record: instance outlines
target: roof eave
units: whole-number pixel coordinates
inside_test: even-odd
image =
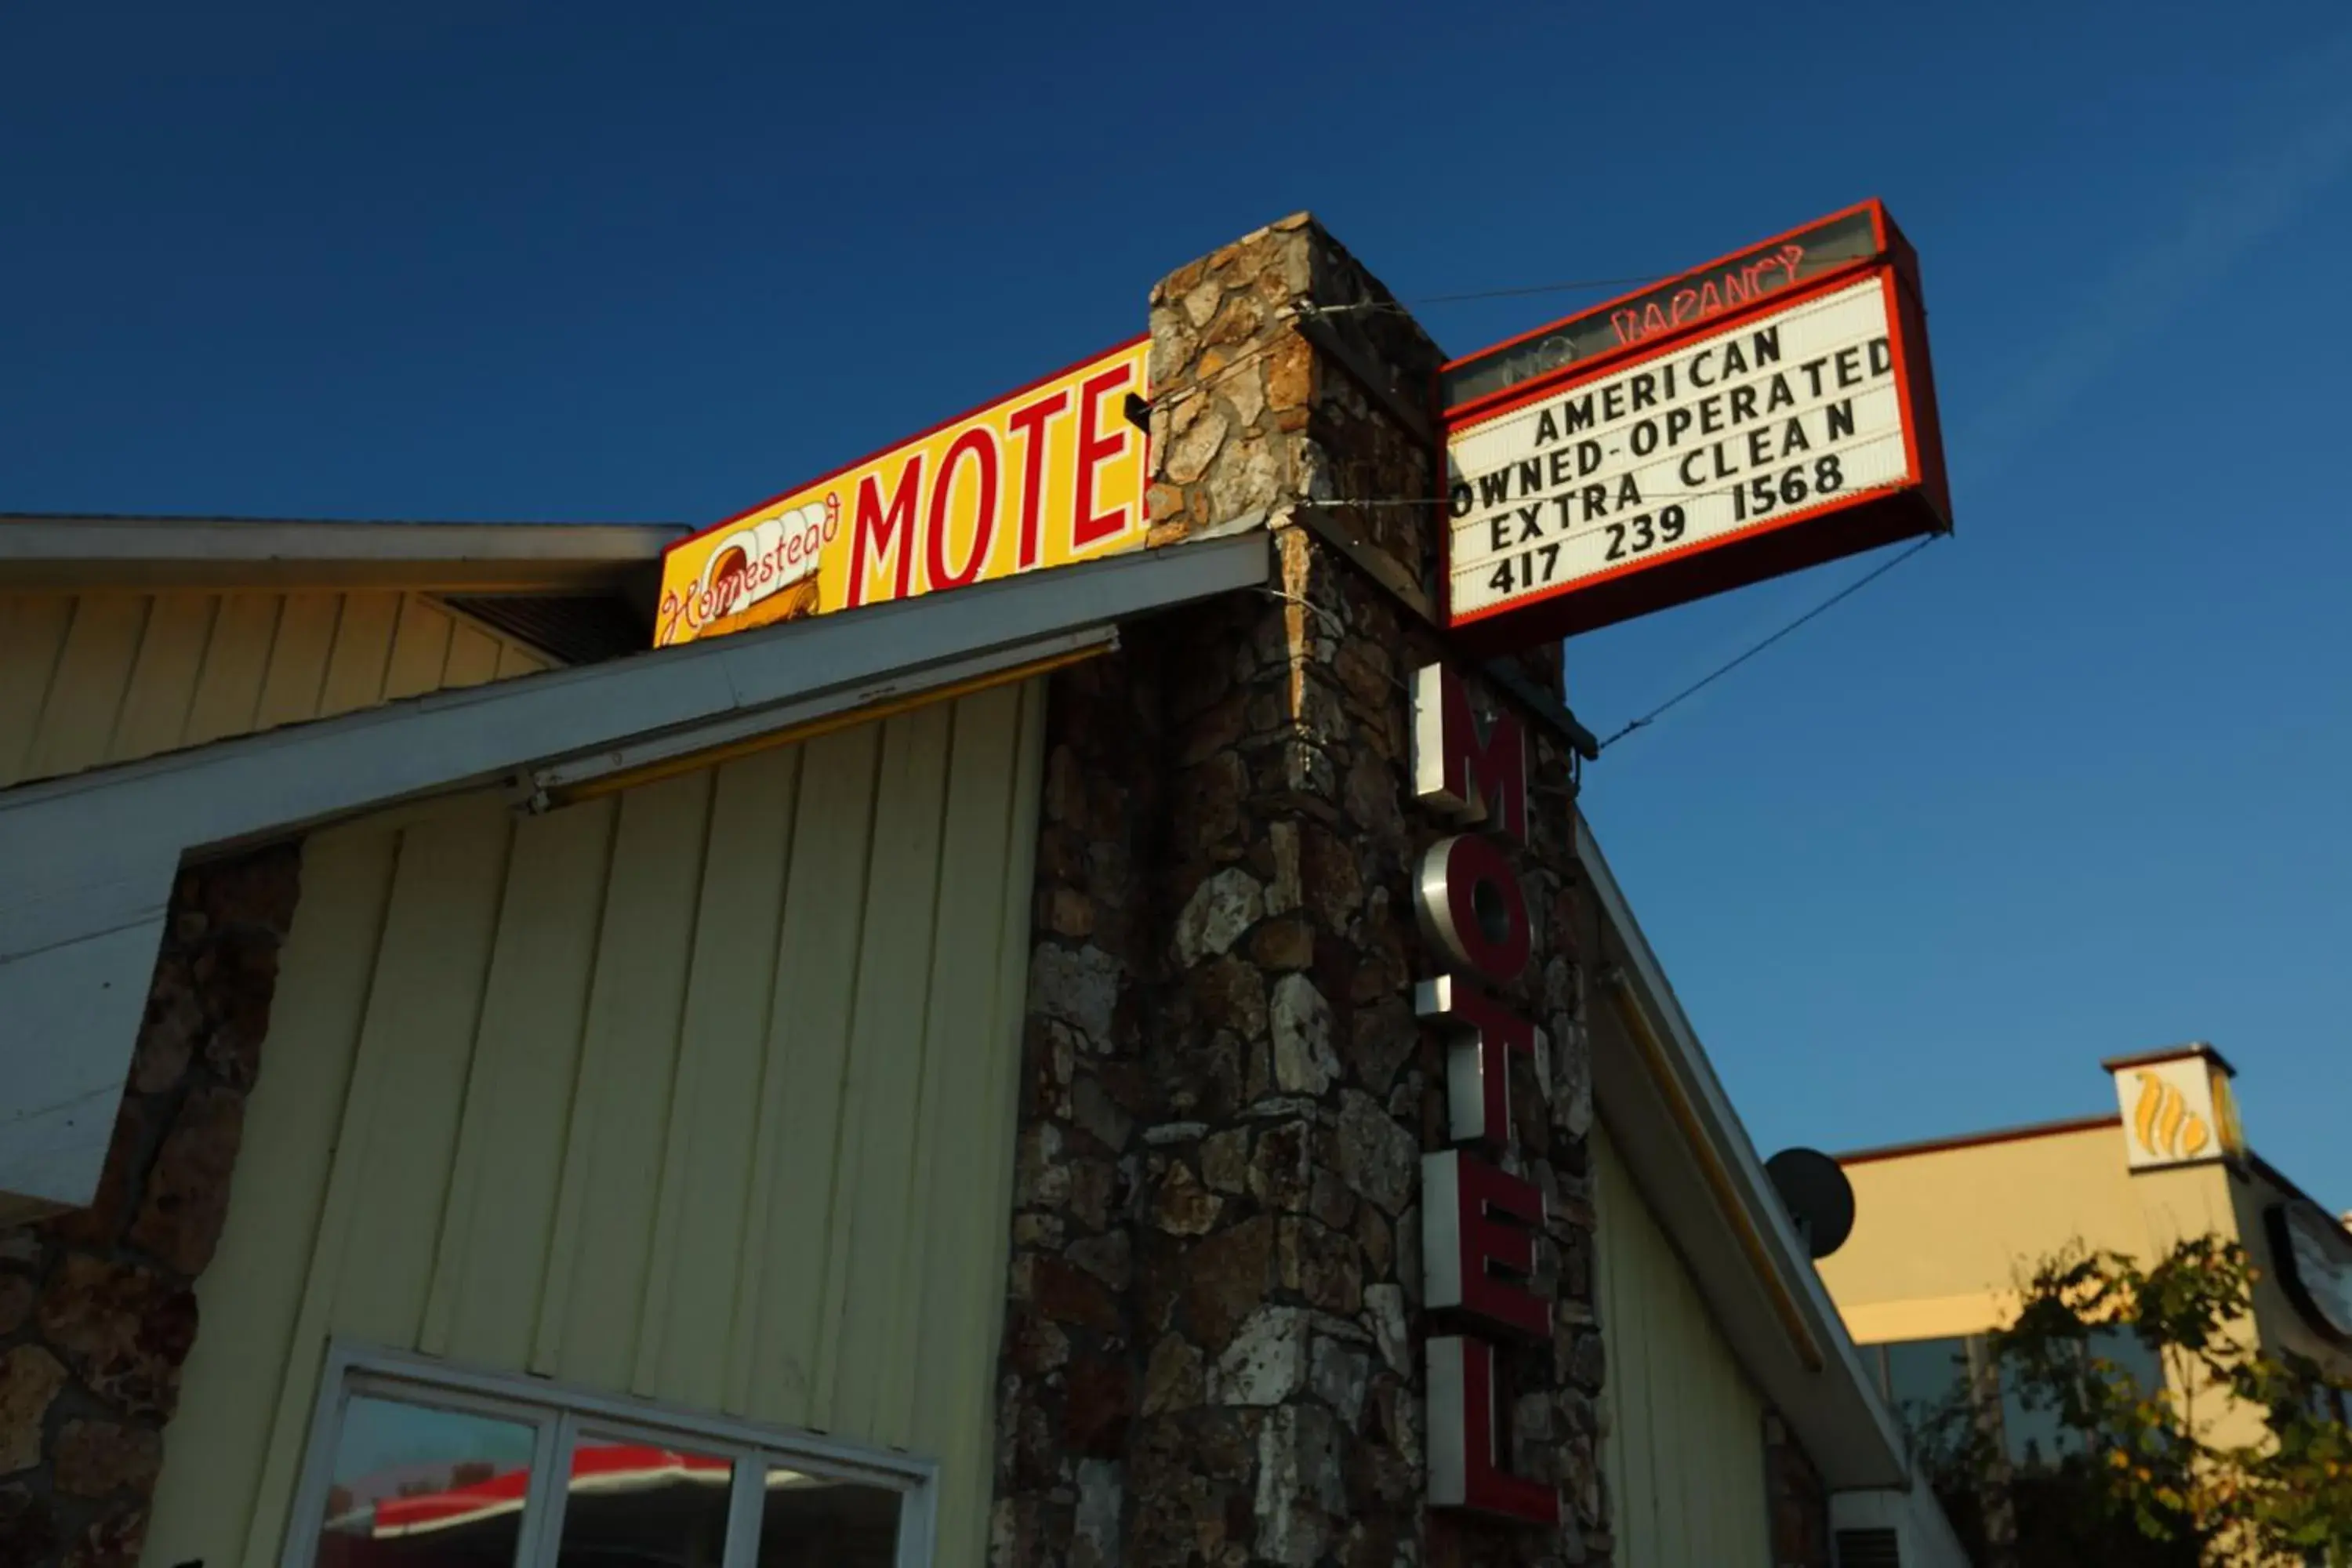
[[[487,522],[376,522],[53,514],[0,513],[0,588],[62,591],[312,587],[338,589],[387,587],[478,593],[562,592],[623,585],[654,568],[666,546],[688,531],[683,524]]]
[[[1753,1146],[1581,813],[1577,821],[1577,851],[1606,922],[1602,949],[1655,1048],[1654,1057],[1615,1026],[1592,1029],[1596,1105],[1646,1204],[1670,1237],[1748,1376],[1794,1430],[1832,1489],[1906,1487],[1911,1471],[1899,1426],[1875,1388]]]

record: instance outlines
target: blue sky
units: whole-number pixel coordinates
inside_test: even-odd
[[[711,520],[1139,328],[1150,280],[1262,221],[1308,207],[1405,298],[1675,270],[1872,194],[1886,199],[1922,252],[1959,531],[1607,755],[1589,773],[1590,814],[1760,1145],[1851,1146],[2107,1109],[2100,1056],[2205,1037],[2236,1059],[2249,1136],[2332,1207],[2352,1205],[2345,988],[2352,856],[2342,781],[2352,769],[2352,510],[2338,489],[2352,341],[2340,281],[2352,235],[2352,28],[2340,5],[1614,5],[953,8],[416,3],[397,6],[10,6],[0,38],[0,508],[341,516]],[[1594,728],[1612,731],[1868,568],[1852,561],[1572,642],[1571,699]],[[1589,300],[1577,294],[1427,307],[1425,324],[1461,353]]]

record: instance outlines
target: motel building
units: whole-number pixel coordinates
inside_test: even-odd
[[[1250,235],[1160,281],[1141,337],[712,529],[0,517],[0,1563],[42,1568],[1042,1568],[1951,1565],[1962,1559],[1911,1464],[1874,1360],[1850,1338],[1576,801],[1588,736],[1562,706],[1559,636],[1468,635],[1444,609],[1445,474],[1429,409],[1443,355],[1349,253],[1303,216]],[[1748,289],[1789,309],[1876,310],[1885,247],[1853,225]],[[1863,392],[1844,426],[1862,444],[1892,427]]]
[[[2054,1458],[2058,1430],[2049,1413],[2024,1408],[1989,1354],[1989,1336],[2014,1320],[2018,1286],[2040,1262],[2071,1247],[2118,1253],[2151,1265],[2182,1239],[2209,1235],[2242,1245],[2257,1272],[2252,1318],[2239,1331],[2268,1353],[2305,1355],[2337,1380],[2352,1380],[2352,1216],[2331,1213],[2247,1143],[2232,1090],[2233,1067],[2211,1045],[2195,1043],[2105,1060],[2117,1107],[2106,1113],[1852,1152],[1839,1160],[1854,1191],[1855,1218],[1849,1240],[1819,1267],[1880,1391],[1899,1407],[1932,1405],[1972,1387],[2016,1474],[2029,1479],[2041,1460]],[[2215,1410],[2214,1441],[2254,1443],[2264,1431],[2262,1413],[2206,1390],[2201,1409]],[[2167,1386],[2168,1375],[2126,1331],[2113,1331],[2095,1348],[2152,1388]]]

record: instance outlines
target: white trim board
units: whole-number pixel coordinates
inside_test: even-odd
[[[0,1221],[88,1199],[94,1192],[135,1040],[173,880],[185,855],[299,833],[324,823],[712,725],[738,738],[936,690],[998,655],[1066,646],[1071,634],[1266,582],[1272,555],[1262,532],[1119,556],[845,614],[803,620],[584,668],[437,693],[0,793]]]

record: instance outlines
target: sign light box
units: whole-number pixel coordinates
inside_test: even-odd
[[[1130,413],[1146,396],[1148,338],[1137,338],[676,542],[665,553],[655,646],[669,646],[786,620],[913,596],[1110,554],[1144,542],[1145,436]]]
[[[1914,257],[1879,205],[1873,203],[1456,363],[1441,372],[1447,461],[1448,622],[1475,645],[1509,648],[1585,631],[1917,534],[1949,529],[1949,510]]]

